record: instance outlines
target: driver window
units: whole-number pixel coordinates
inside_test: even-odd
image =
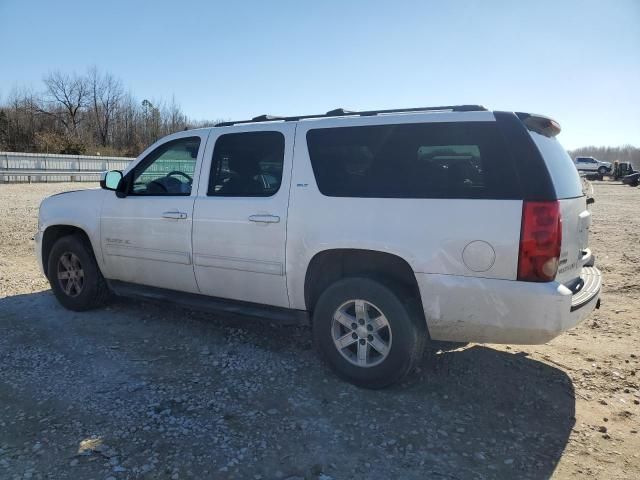
[[[135,167],[131,174],[133,179],[129,193],[135,195],[151,195],[155,196],[168,195],[183,195],[188,196],[191,192],[197,156],[200,144],[200,137],[186,137],[167,142],[153,151]]]

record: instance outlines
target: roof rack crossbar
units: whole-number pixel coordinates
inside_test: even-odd
[[[374,116],[379,114],[402,113],[412,113],[434,111],[450,111],[457,112],[484,111],[488,110],[484,106],[478,105],[456,105],[452,106],[423,107],[379,110],[361,111],[349,111],[342,108],[331,110],[323,114],[296,116],[285,117],[266,115],[261,115],[248,120],[221,122],[215,125],[217,127],[230,126],[240,124],[258,123],[269,121],[295,121],[307,119],[352,116]]]

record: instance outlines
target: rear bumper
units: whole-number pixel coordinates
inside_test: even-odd
[[[461,342],[526,344],[541,344],[550,340],[584,320],[598,305],[601,283],[601,273],[594,267],[583,267],[581,275],[584,284],[575,294],[564,285],[557,282],[537,283],[432,274],[416,274],[420,290],[429,332],[432,339]]]

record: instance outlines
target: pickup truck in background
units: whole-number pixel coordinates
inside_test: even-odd
[[[610,172],[612,169],[612,164],[609,162],[600,161],[592,157],[575,157],[574,162],[578,171],[598,172],[599,174],[603,175]]]

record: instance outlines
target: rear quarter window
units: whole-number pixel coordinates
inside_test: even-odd
[[[582,183],[579,174],[573,161],[562,146],[555,137],[549,137],[533,131],[529,131],[530,135],[543,158],[552,180],[557,198],[560,199],[573,198],[583,196]],[[580,159],[579,160],[590,161],[592,160]]]
[[[342,197],[497,199],[518,199],[522,198],[514,167],[494,122],[453,122],[445,123],[400,124],[312,129],[307,132],[307,143],[313,170],[319,189],[324,195]]]

